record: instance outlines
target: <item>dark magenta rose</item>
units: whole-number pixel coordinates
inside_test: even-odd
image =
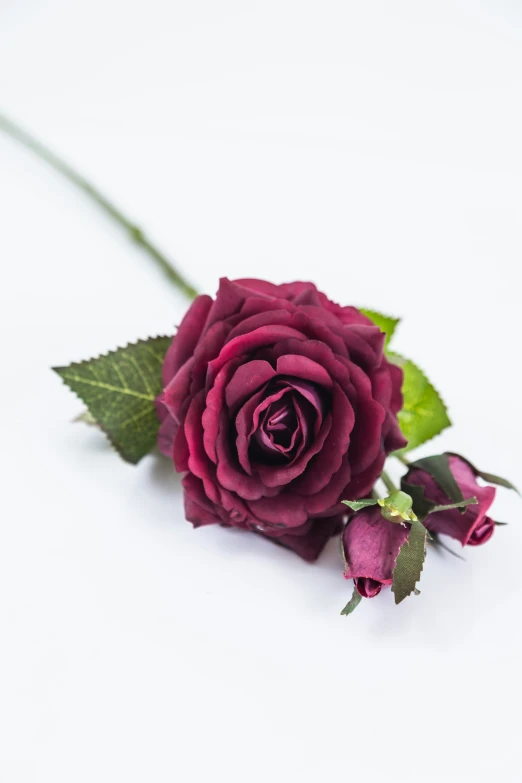
[[[478,545],[486,543],[492,537],[495,527],[495,523],[487,514],[496,494],[495,488],[491,486],[482,486],[478,484],[475,473],[471,465],[465,460],[456,455],[448,455],[450,469],[465,498],[477,497],[478,504],[467,506],[464,514],[457,509],[433,513],[428,515],[425,521],[426,526],[430,531],[447,535],[459,541],[463,545]],[[411,468],[403,479],[406,484],[422,486],[427,499],[437,505],[446,505],[452,502],[430,474],[420,468]]]
[[[401,407],[402,371],[383,357],[384,334],[354,307],[342,307],[332,302],[311,283],[298,282],[281,285],[250,279],[231,281],[222,278],[215,300],[205,295],[197,297],[184,318],[163,362],[164,391],[157,405],[160,419],[159,447],[183,474],[186,518],[196,526],[217,523],[256,531],[291,549],[308,561],[315,560],[331,535],[338,531],[345,507],[339,502],[344,498],[354,499],[367,495],[381,471],[387,454],[406,445],[395,416]]]
[[[371,598],[379,593],[383,585],[388,585],[392,583],[393,571],[401,546],[408,538],[410,526],[388,521],[383,517],[379,506],[371,506],[355,512],[343,531],[342,543],[345,566],[344,574],[345,578],[354,580],[356,588],[361,596]]]

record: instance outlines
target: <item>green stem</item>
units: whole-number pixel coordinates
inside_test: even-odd
[[[398,454],[394,454],[391,456],[393,456],[400,461],[404,465],[409,467],[410,463],[408,459],[402,455]]]
[[[0,130],[34,153],[85,193],[114,220],[127,231],[130,238],[152,257],[157,264],[172,282],[190,299],[194,299],[198,293],[190,284],[149,240],[140,228],[129,220],[123,213],[106,198],[87,180],[66,163],[24,130],[0,113]]]
[[[380,477],[384,484],[385,484],[386,488],[390,494],[398,491],[396,486],[387,472],[383,470]]]

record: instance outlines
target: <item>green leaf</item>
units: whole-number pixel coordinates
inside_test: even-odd
[[[341,612],[341,615],[348,615],[352,613],[358,606],[362,599],[361,595],[360,595],[357,590],[355,586],[353,592],[351,599],[344,608]]]
[[[384,347],[387,348],[391,339],[400,320],[399,318],[394,318],[369,309],[363,308],[359,310],[370,319],[377,326],[385,333],[386,337]]]
[[[426,550],[427,530],[419,520],[412,522],[409,535],[399,552],[393,573],[392,590],[395,596],[395,603],[398,604],[416,590],[416,585],[420,578],[425,558]]]
[[[172,337],[162,336],[131,344],[96,358],[53,369],[87,406],[90,414],[104,431],[114,447],[126,461],[135,464],[155,446],[159,423],[155,409],[154,400],[162,389],[161,368],[166,351],[172,341]]]
[[[450,468],[448,453],[442,454],[420,459],[410,463],[410,468],[417,468],[425,471],[432,477],[445,494],[449,497],[452,502],[457,503],[464,500],[462,492]]]
[[[365,499],[354,501],[343,500],[342,503],[348,506],[354,511],[358,511],[366,507],[373,506],[378,504],[378,498],[371,498],[369,499]]]
[[[388,359],[402,367],[404,374],[404,378],[402,390],[404,400],[402,410],[397,414],[401,430],[409,442],[401,453],[414,449],[437,435],[451,424],[445,405],[437,391],[418,366],[408,359],[394,353],[388,353]]]

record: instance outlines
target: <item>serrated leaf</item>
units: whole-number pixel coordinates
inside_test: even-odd
[[[343,500],[342,503],[348,506],[354,511],[358,511],[366,507],[373,506],[378,504],[378,498],[371,498],[369,499],[364,499],[355,501],[351,501]]]
[[[351,599],[346,605],[341,612],[341,615],[348,615],[352,613],[357,607],[361,601],[362,597],[357,590],[355,586],[353,592]]]
[[[440,433],[451,424],[445,405],[437,391],[419,367],[412,361],[394,353],[388,353],[388,359],[402,367],[404,374],[404,378],[402,390],[404,400],[402,409],[398,414],[398,419],[401,430],[409,442],[401,453],[411,450],[426,442]]]
[[[173,338],[162,336],[131,344],[96,358],[53,369],[87,406],[89,412],[106,434],[112,444],[126,461],[135,464],[154,447],[159,427],[154,401],[162,389],[161,372],[164,356]]]
[[[395,597],[395,603],[398,604],[416,590],[416,585],[420,578],[423,567],[426,552],[427,530],[420,521],[412,521],[408,537],[399,552],[393,573],[392,590]]]
[[[395,318],[369,309],[361,308],[360,311],[365,315],[372,320],[374,324],[380,328],[382,332],[384,332],[386,336],[384,346],[386,349],[391,339],[400,320],[399,318]]]

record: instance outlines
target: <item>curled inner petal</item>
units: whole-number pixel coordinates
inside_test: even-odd
[[[359,577],[354,580],[356,588],[360,595],[365,598],[371,598],[380,593],[383,584],[379,581],[368,577]]]

